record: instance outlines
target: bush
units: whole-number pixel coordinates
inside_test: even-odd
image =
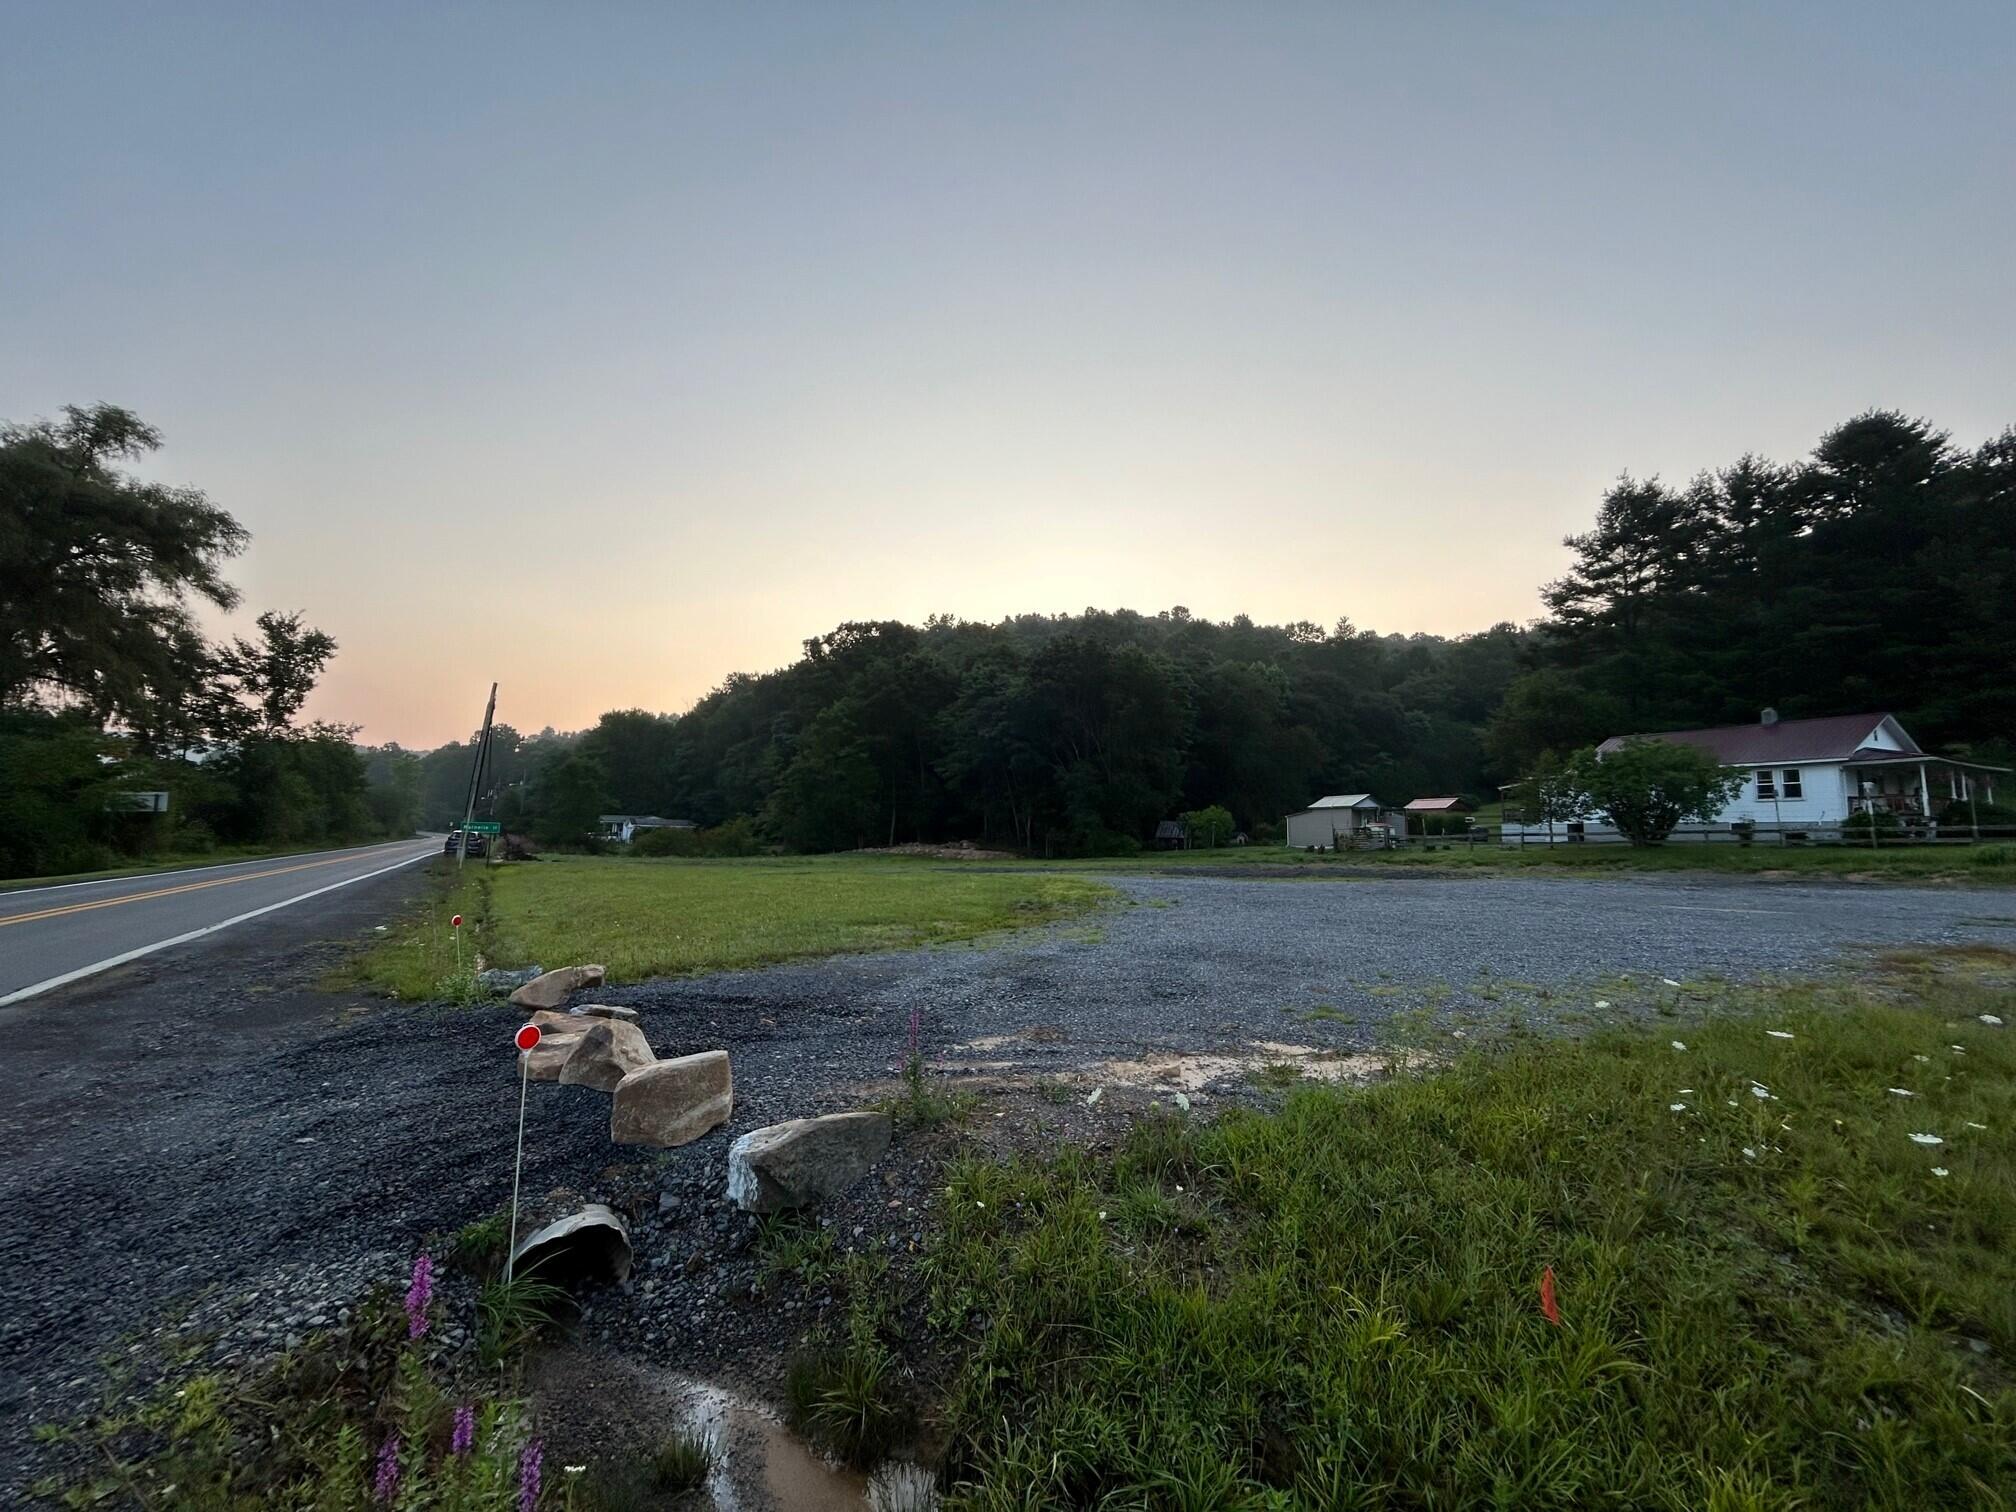
[[[2004,829],[2016,829],[2016,808],[1977,801],[1971,807],[1966,801],[1950,803],[1938,812],[1937,821],[1942,829],[1967,828],[1977,823],[1983,828]]]
[[[1879,837],[1901,834],[1901,823],[1896,815],[1885,811],[1867,811],[1852,816],[1843,823],[1844,838],[1868,841],[1873,835]]]
[[[644,830],[630,844],[630,854],[643,857],[728,858],[758,856],[766,853],[766,847],[756,832],[753,822],[746,817],[738,817],[711,829],[686,829],[664,828]]]

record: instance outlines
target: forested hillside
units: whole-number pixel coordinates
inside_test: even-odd
[[[615,710],[581,734],[498,732],[482,787],[484,811],[557,845],[582,842],[606,811],[684,818],[727,831],[736,845],[821,850],[958,837],[1061,855],[1139,845],[1162,817],[1217,804],[1256,834],[1321,792],[1488,795],[1547,752],[1563,753],[1614,733],[1750,720],[1767,704],[1789,716],[1888,709],[1926,742],[1994,758],[2016,748],[2016,430],[1966,452],[1924,422],[1875,412],[1842,425],[1795,465],[1745,457],[1684,484],[1624,477],[1607,493],[1564,578],[1543,588],[1544,620],[1456,637],[1380,635],[1351,625],[1214,623],[1177,609],[1024,616],[1002,622],[850,623],[806,642],[802,658],[774,673],[735,675],[680,716]],[[244,531],[197,492],[138,484],[113,465],[159,443],[133,416],[105,406],[0,437],[0,563],[10,587],[0,628],[0,863],[14,870],[85,864],[132,844],[337,840],[459,820],[468,793],[472,747],[355,749],[347,726],[299,725],[296,715],[336,645],[292,615],[263,615],[257,639],[212,644],[194,631],[190,602],[236,603],[219,565],[244,545]],[[117,790],[176,788],[172,821],[142,823],[118,810]]]
[[[769,840],[808,851],[958,836],[1041,851],[1103,851],[1139,843],[1162,817],[1216,802],[1257,831],[1320,792],[1371,790],[1396,801],[1434,792],[1485,795],[1538,758],[1617,733],[1752,719],[1768,703],[1787,715],[1894,710],[1925,740],[1995,754],[2016,738],[2016,661],[2008,632],[2016,600],[2016,431],[1967,454],[1925,423],[1878,412],[1840,426],[1799,465],[1744,458],[1683,485],[1622,478],[1602,500],[1594,529],[1570,539],[1575,565],[1542,593],[1550,615],[1527,630],[1506,624],[1463,638],[1381,636],[1350,625],[1208,623],[1181,610],[1021,617],[1001,623],[849,624],[807,642],[802,659],[774,674],[735,676],[680,718],[617,711],[580,738],[509,739],[499,789],[504,812],[560,836],[579,833],[598,810],[664,814],[714,825],[741,818]],[[430,792],[459,803],[451,774],[468,770],[460,747],[430,757]]]

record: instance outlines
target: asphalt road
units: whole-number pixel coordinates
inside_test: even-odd
[[[228,928],[244,926],[258,916],[312,900],[390,870],[411,865],[439,852],[441,840],[437,837],[105,880],[0,892],[0,1006],[26,999],[160,950]]]

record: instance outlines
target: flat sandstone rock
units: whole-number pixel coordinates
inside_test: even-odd
[[[626,1074],[614,1088],[610,1135],[616,1144],[669,1148],[689,1143],[728,1120],[732,1111],[732,1077],[728,1052],[715,1050],[668,1060],[660,1060]]]
[[[571,993],[602,985],[606,974],[605,967],[597,963],[562,968],[543,973],[512,993],[509,1000],[513,1005],[541,1009],[559,1008]]]
[[[565,1061],[559,1075],[560,1083],[568,1085],[587,1085],[606,1092],[613,1092],[626,1074],[654,1063],[656,1059],[642,1031],[631,1023],[595,1018],[586,1021],[588,1026]]]

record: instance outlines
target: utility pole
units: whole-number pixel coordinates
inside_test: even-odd
[[[465,818],[457,848],[458,872],[466,861],[469,827],[472,821],[480,776],[484,765],[491,734],[498,684],[493,681],[474,758],[465,808]]]

